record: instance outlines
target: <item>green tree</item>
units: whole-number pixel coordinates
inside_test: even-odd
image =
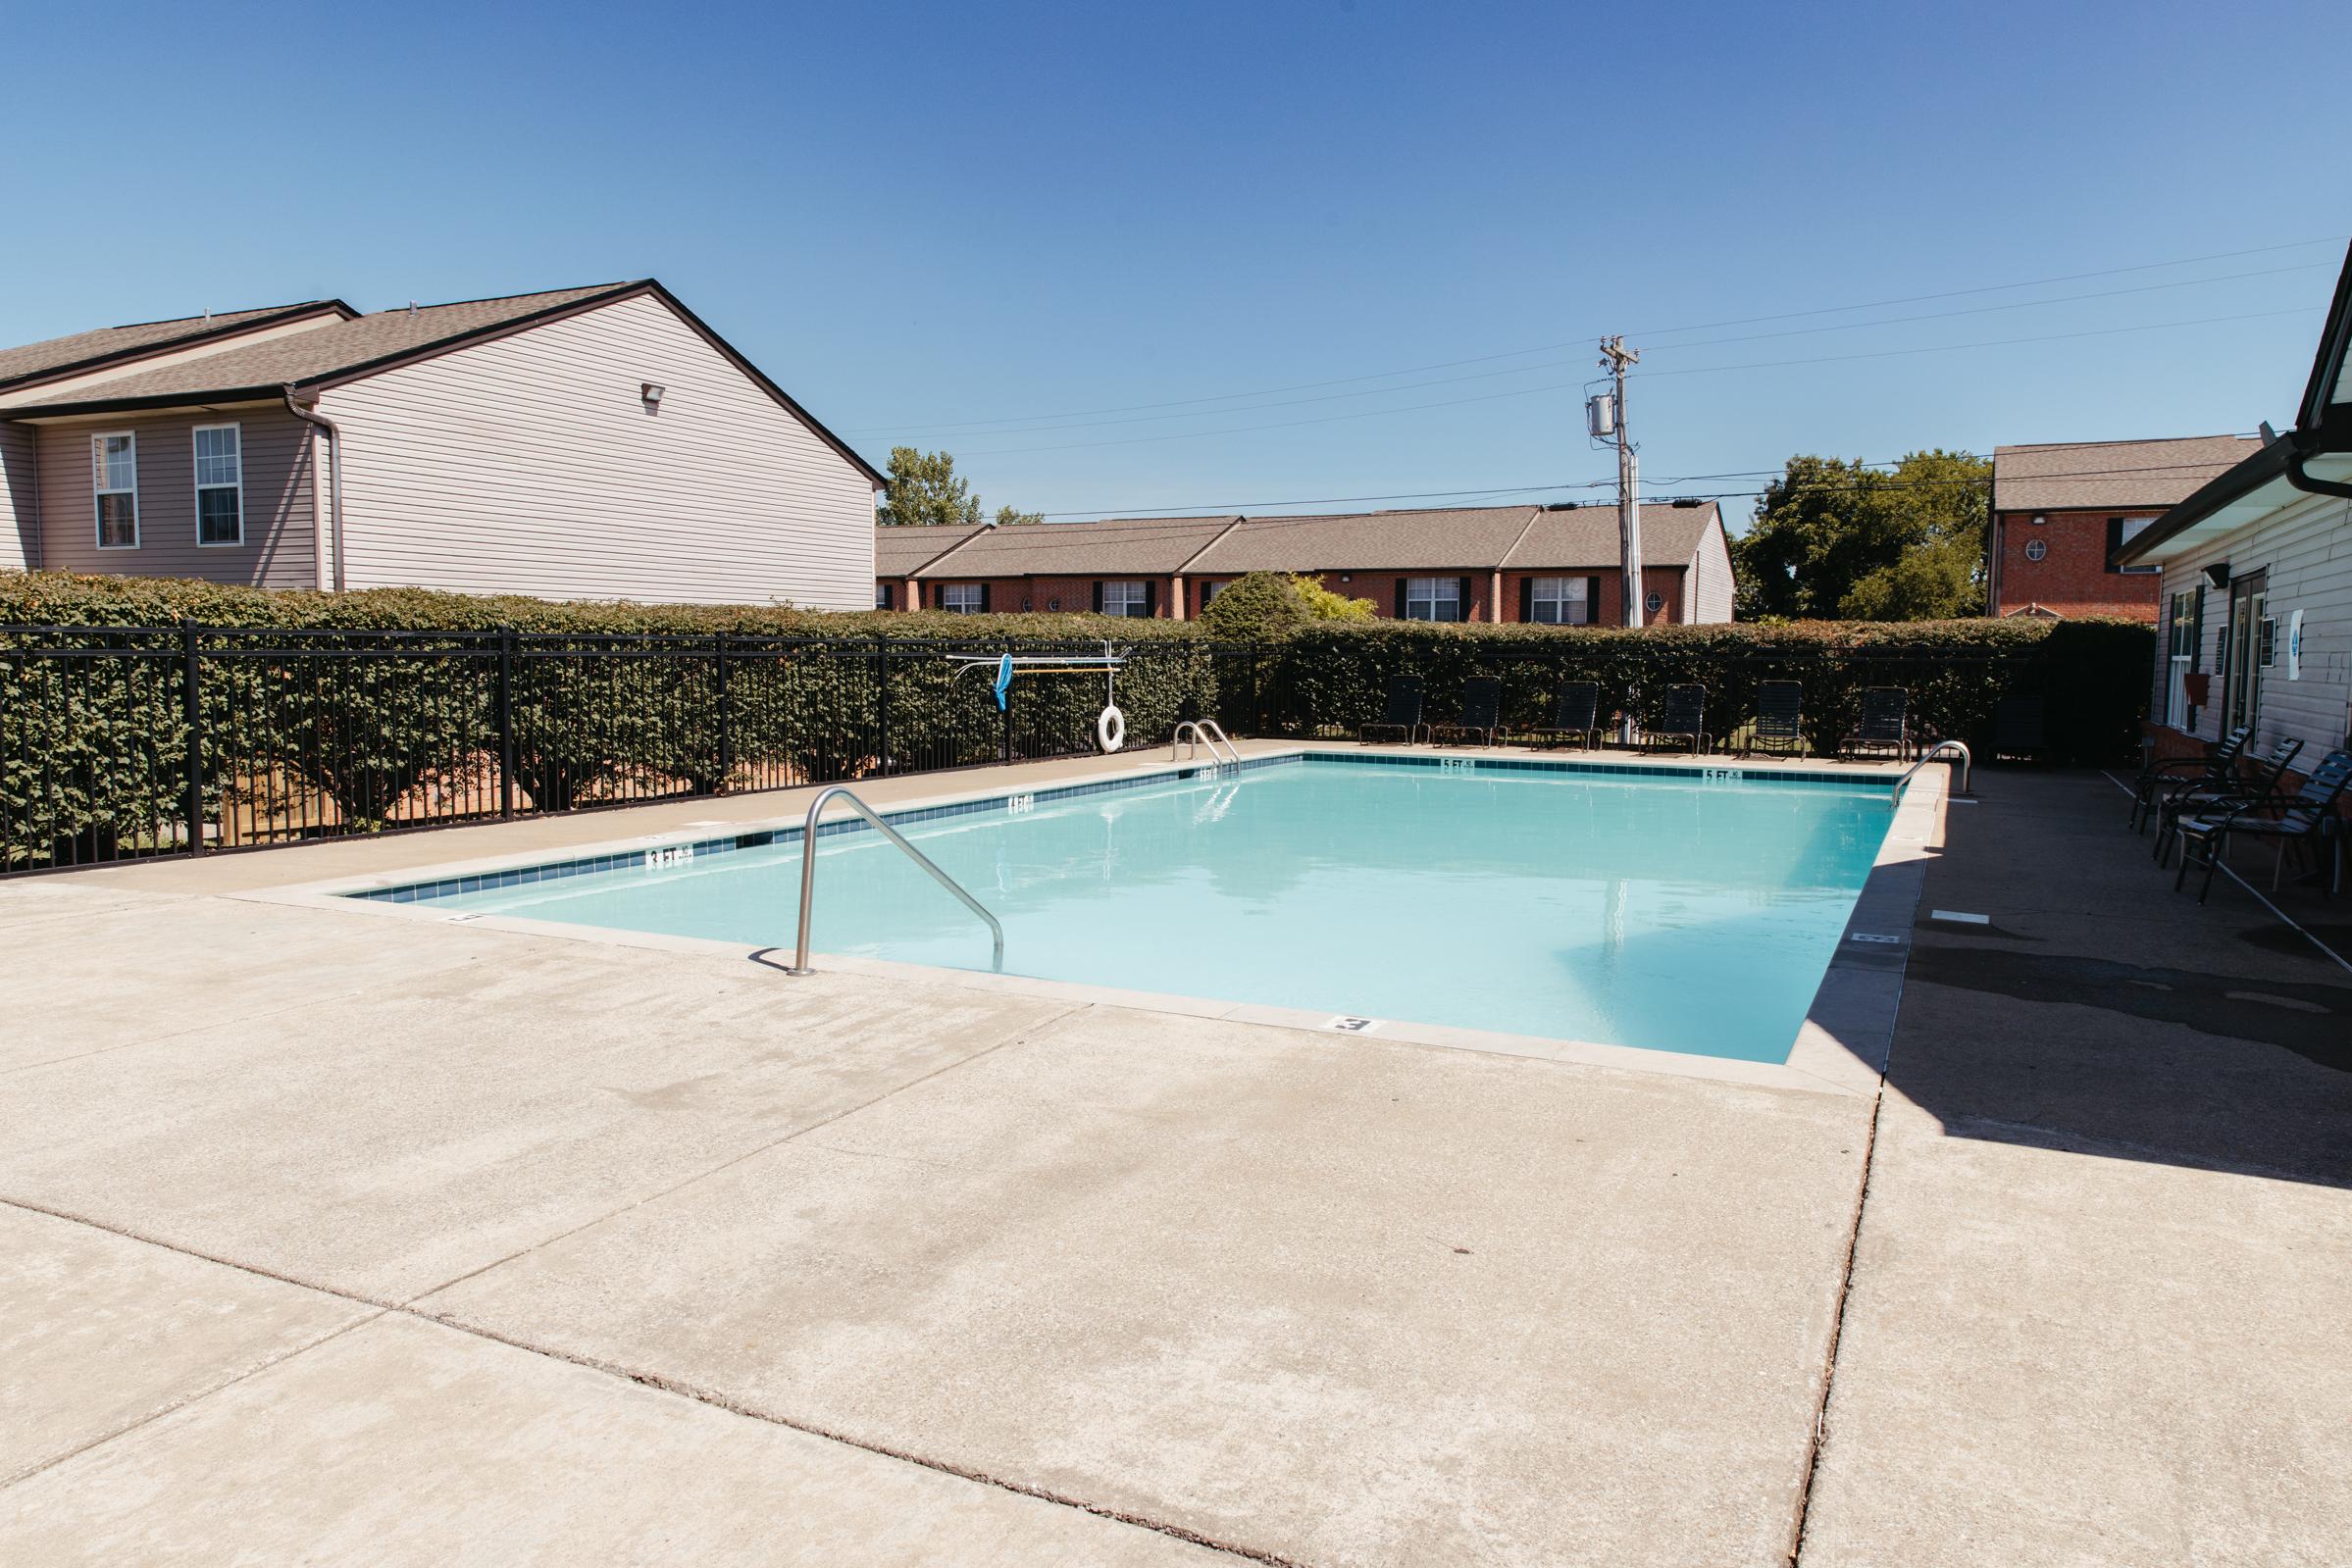
[[[995,526],[1001,527],[1040,524],[1044,521],[1043,513],[1021,512],[1007,504],[998,508],[994,521]]]
[[[1732,543],[1742,618],[1908,620],[1964,617],[1982,608],[1981,556],[1990,463],[1968,454],[1935,449],[1907,454],[1889,474],[1842,459],[1805,455],[1792,458],[1762,499],[1748,531]]]
[[[1254,571],[1233,581],[1220,589],[1204,608],[1199,620],[1213,637],[1234,641],[1276,641],[1313,622],[1354,622],[1374,620],[1374,608],[1369,600],[1348,598],[1324,587],[1317,578]]]
[[[890,455],[884,500],[875,520],[883,526],[974,526],[983,522],[982,504],[965,480],[954,473],[954,458],[946,452],[924,453],[912,447],[895,445]]]

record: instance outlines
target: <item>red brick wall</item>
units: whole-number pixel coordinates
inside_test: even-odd
[[[1099,581],[1114,581],[1091,577],[1056,577],[932,580],[923,583],[923,608],[937,608],[942,583],[986,582],[990,612],[1017,613],[1028,609],[1040,613],[1091,613],[1094,608],[1094,584]],[[1169,582],[1165,577],[1145,577],[1115,581],[1145,581],[1154,583],[1155,615],[1166,619],[1171,613]]]
[[[2127,575],[2107,569],[2110,511],[2094,512],[2000,513],[1995,521],[1999,535],[1999,601],[1992,606],[1995,615],[2014,613],[2033,603],[2064,616],[2114,615],[2153,623],[2160,617],[2161,574]],[[2036,539],[2048,546],[2042,561],[2028,560],[2024,547]],[[2041,525],[2030,521],[2036,514],[2047,518]]]
[[[1599,598],[1592,611],[1592,624],[1614,628],[1622,625],[1622,576],[1615,567],[1584,572],[1541,571],[1504,573],[1504,621],[1520,622],[1521,582],[1535,578],[1560,576],[1584,576],[1598,579]],[[1683,615],[1684,570],[1677,568],[1645,568],[1643,575],[1644,597],[1656,592],[1664,600],[1660,610],[1644,616],[1644,625],[1679,624]]]

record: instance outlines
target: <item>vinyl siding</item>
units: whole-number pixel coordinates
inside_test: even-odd
[[[35,472],[36,433],[32,427],[0,424],[0,569],[39,566],[38,513]]]
[[[71,572],[183,578],[273,587],[315,586],[310,429],[280,406],[262,405],[165,416],[114,417],[36,427],[42,566]],[[232,423],[241,428],[244,543],[234,546],[196,545],[193,428]],[[137,434],[138,548],[97,549],[90,441],[95,432],[123,430]]]
[[[2238,579],[2267,568],[2268,608],[2277,623],[2278,648],[2274,666],[2262,672],[2257,703],[2258,748],[2290,736],[2303,740],[2305,765],[2345,744],[2352,723],[2352,501],[2312,495],[2281,507],[2269,518],[2166,562],[2163,592],[2186,591],[2204,583],[2203,567],[2224,560]],[[2195,733],[2205,739],[2219,739],[2224,713],[2222,664],[2228,614],[2229,590],[2206,588],[2202,643],[2196,668],[2214,674],[2213,701],[2198,711]],[[2289,618],[2299,608],[2305,619],[2301,681],[2288,681],[2284,638]],[[2162,715],[2166,654],[2160,640],[2153,713]]]
[[[1701,536],[1690,570],[1686,619],[1694,624],[1718,624],[1732,622],[1734,613],[1734,577],[1725,534],[1718,518]]]
[[[467,592],[702,603],[790,603],[822,609],[870,609],[875,573],[873,486],[866,477],[655,298],[638,296],[329,390],[320,409],[343,428],[347,586],[417,585]],[[658,413],[647,413],[639,390],[648,380],[666,388]]]

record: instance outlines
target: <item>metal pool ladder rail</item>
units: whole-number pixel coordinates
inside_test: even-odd
[[[803,860],[800,885],[795,962],[787,974],[803,977],[814,972],[810,965],[812,905],[814,896],[817,834],[824,807],[837,797],[845,800],[864,820],[980,917],[990,928],[994,943],[994,969],[1003,970],[1004,938],[1000,923],[983,904],[909,841],[845,785],[836,784],[823,788],[810,804],[805,820],[802,842]]]
[[[1198,745],[1205,745],[1214,759],[1221,762],[1228,761],[1237,765],[1242,761],[1241,755],[1217,721],[1204,719],[1180,723],[1173,733],[1171,742],[1172,751],[1177,744],[1187,744],[1187,732],[1196,737]],[[1218,749],[1220,743],[1224,749],[1221,754]]]
[[[1958,740],[1944,740],[1936,743],[1920,756],[1899,779],[1894,790],[1894,797],[1899,801],[1916,775],[1930,762],[1951,753],[1957,753],[1960,773],[1958,795],[1966,796],[1970,793],[1969,784],[1971,764],[1971,756],[1966,743]]]

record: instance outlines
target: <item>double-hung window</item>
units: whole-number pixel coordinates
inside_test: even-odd
[[[1440,622],[1459,622],[1463,620],[1460,579],[1452,577],[1432,577],[1406,579],[1405,611],[1406,620]]]
[[[1139,581],[1105,581],[1099,584],[1099,611],[1105,615],[1136,618],[1149,617],[1151,613],[1149,583]]]
[[[962,614],[979,614],[985,609],[982,583],[946,583],[942,585],[940,592],[940,608],[947,613]]]
[[[91,445],[97,546],[102,549],[135,549],[139,544],[136,465],[136,435],[130,432],[92,434]]]
[[[2188,706],[2184,678],[2194,669],[2197,651],[2196,642],[2199,633],[2196,591],[2191,589],[2171,594],[2168,608],[2168,674],[2165,723],[2176,729],[2187,728]]]
[[[1537,578],[1532,580],[1529,608],[1532,622],[1549,625],[1586,625],[1592,621],[1587,592],[1588,581],[1585,576]]]
[[[195,426],[193,435],[197,528],[197,542],[201,545],[236,545],[242,543],[241,491],[241,433],[238,425]]]
[[[2112,519],[2110,525],[2112,535],[2110,550],[2111,569],[2125,575],[2158,575],[2163,571],[2162,565],[2155,563],[2121,565],[2112,563],[2112,554],[2130,542],[2158,520],[2154,517]]]

